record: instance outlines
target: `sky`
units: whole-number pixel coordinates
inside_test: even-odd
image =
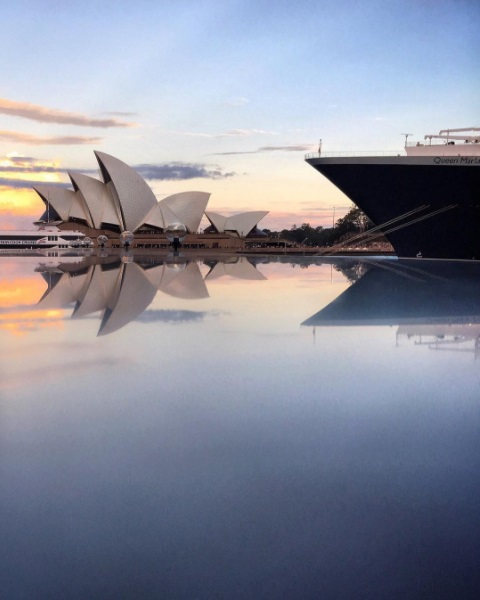
[[[328,227],[352,206],[347,198],[303,160],[306,153],[316,151],[321,137],[324,151],[401,151],[407,131],[415,140],[444,128],[480,127],[480,2],[476,0],[377,0],[351,1],[183,0],[89,1],[67,3],[56,0],[18,0],[2,5],[0,113],[0,229],[30,227],[43,211],[43,204],[31,187],[36,182],[70,185],[69,170],[100,177],[93,150],[109,153],[141,172],[159,200],[177,192],[193,190],[211,192],[208,210],[228,214],[253,210],[270,210],[259,227],[277,230],[303,224]]]

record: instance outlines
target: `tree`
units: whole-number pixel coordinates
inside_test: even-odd
[[[324,228],[321,226],[313,227],[308,223],[303,223],[299,228],[295,223],[289,230],[284,229],[280,232],[271,232],[282,239],[298,245],[315,246],[332,246],[340,243],[344,238],[367,232],[373,225],[369,218],[358,207],[353,206],[346,215],[338,220],[334,227]]]
[[[354,206],[350,210],[345,216],[337,221],[335,229],[337,230],[337,237],[339,238],[348,233],[362,233],[368,230],[372,225],[372,223],[368,217],[358,207]]]

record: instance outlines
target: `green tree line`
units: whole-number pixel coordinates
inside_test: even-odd
[[[280,239],[289,241],[298,245],[315,246],[332,246],[342,242],[355,235],[368,231],[373,225],[366,215],[357,207],[352,207],[348,213],[343,217],[338,219],[334,226],[330,228],[325,228],[321,226],[313,227],[308,223],[304,223],[300,226],[294,225],[289,230],[285,229],[279,232],[275,232],[268,230],[263,230],[271,236],[277,235]]]

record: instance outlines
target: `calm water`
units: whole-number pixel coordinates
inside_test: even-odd
[[[479,440],[480,368],[480,268],[469,265],[381,260],[231,258],[222,263],[210,258],[179,258],[160,259],[92,258],[0,257],[0,468],[1,597],[44,599],[164,598],[169,599],[401,599],[480,598]]]

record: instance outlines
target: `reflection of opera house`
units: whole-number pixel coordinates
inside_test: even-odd
[[[177,230],[184,232],[184,246],[211,248],[242,248],[246,239],[265,236],[257,227],[258,223],[269,211],[255,211],[226,216],[206,210],[210,193],[195,191],[178,193],[158,201],[144,179],[133,169],[118,159],[102,152],[95,152],[103,181],[78,173],[68,173],[74,189],[66,189],[51,185],[37,185],[33,187],[45,204],[46,209],[37,224],[56,223],[60,229],[71,228],[73,224],[89,237],[96,238],[100,235],[106,235],[109,241],[108,245],[117,245],[121,232],[132,232],[135,237],[135,245],[146,247],[167,247],[169,243],[168,232]],[[202,235],[198,233],[201,221],[205,214],[211,224]]]
[[[246,280],[262,281],[266,277],[257,270],[256,266],[245,257],[237,256],[222,260],[207,260],[203,263],[210,269],[204,277],[198,263],[178,256],[174,261],[160,260],[148,260],[144,263],[126,262],[119,257],[110,257],[102,260],[95,257],[87,257],[79,263],[64,263],[54,267],[40,266],[35,270],[41,272],[48,285],[47,289],[37,305],[37,309],[48,310],[73,307],[72,319],[86,318],[96,313],[101,313],[101,320],[98,335],[110,334],[122,328],[134,319],[142,320],[141,316],[152,302],[158,292],[184,300],[197,300],[209,297],[206,281],[226,276]],[[158,320],[171,321],[194,319],[196,315],[194,311],[156,311],[154,316]],[[146,312],[143,318],[147,322],[150,315]]]

